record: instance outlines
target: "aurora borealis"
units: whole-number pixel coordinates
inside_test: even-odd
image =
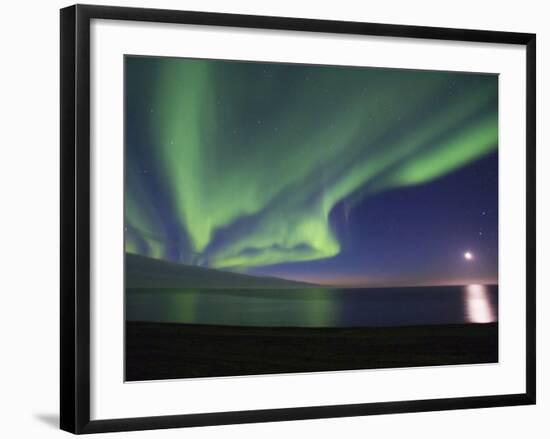
[[[497,75],[388,69],[125,56],[125,252],[192,265],[319,282],[349,284],[459,283],[474,280],[494,282],[497,278],[498,230],[498,79]],[[476,254],[475,264],[466,265],[461,255],[468,250]]]

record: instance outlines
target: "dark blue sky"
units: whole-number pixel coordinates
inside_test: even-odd
[[[347,209],[345,201],[335,206],[330,216],[331,224],[343,245],[341,253],[330,259],[292,264],[283,264],[253,269],[255,273],[339,284],[400,285],[431,284],[498,283],[498,153],[494,153],[431,183],[387,191],[365,199],[354,207]],[[466,260],[463,254],[468,251],[474,255],[473,260]]]
[[[385,69],[126,56],[125,64],[125,251],[171,262],[346,286],[497,283],[498,274],[498,79],[496,75]]]

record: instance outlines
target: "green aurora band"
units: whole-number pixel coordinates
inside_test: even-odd
[[[329,215],[336,204],[343,202],[349,207],[372,194],[401,187],[431,182],[495,150],[498,142],[498,77],[494,75],[404,70],[156,58],[127,57],[127,95],[144,93],[139,109],[146,119],[151,167],[146,175],[127,158],[133,151],[131,143],[126,144],[127,163],[125,196],[126,252],[218,268],[237,269],[334,257],[341,251],[341,244],[331,227]],[[150,80],[140,82],[138,73],[148,69]],[[148,179],[155,177],[158,189],[150,190]],[[160,209],[158,199],[160,191],[165,202]]]

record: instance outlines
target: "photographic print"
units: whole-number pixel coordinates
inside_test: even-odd
[[[125,151],[124,228],[125,276],[125,378],[131,381],[487,363],[498,362],[498,75],[481,73],[140,56],[126,55],[124,88]]]

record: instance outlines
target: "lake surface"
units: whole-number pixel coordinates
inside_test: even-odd
[[[280,289],[224,289],[128,289],[126,296],[126,320],[133,321],[163,322],[197,324],[249,326],[323,327],[388,326],[469,323],[487,323],[498,321],[498,285],[468,285],[461,286],[351,289],[325,288]]]

